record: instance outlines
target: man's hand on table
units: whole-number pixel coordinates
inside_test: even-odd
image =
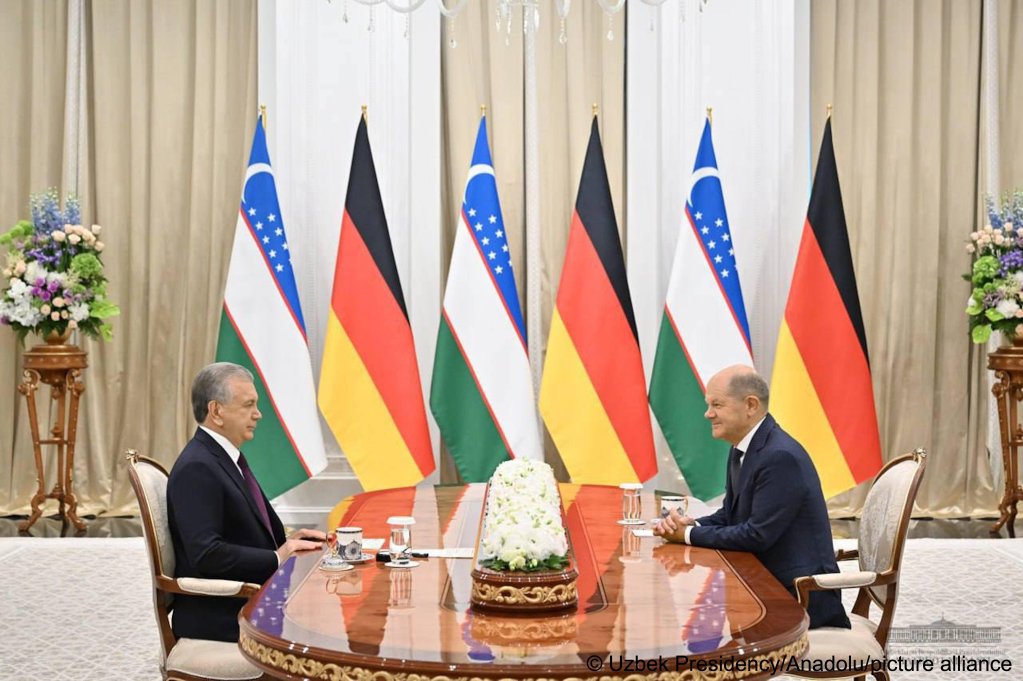
[[[694,518],[680,515],[677,510],[672,509],[668,515],[657,522],[653,529],[654,536],[659,536],[670,542],[680,543],[684,543],[685,533],[685,527],[697,524]]]
[[[309,528],[302,528],[292,533],[287,539],[276,551],[279,559],[279,563],[282,563],[294,553],[322,549],[323,542],[327,539],[324,532],[320,530]]]

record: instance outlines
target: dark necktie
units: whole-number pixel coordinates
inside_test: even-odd
[[[741,467],[740,457],[742,456],[743,452],[734,447],[731,450],[729,458],[729,477],[731,481],[733,492],[737,492],[738,490],[739,478]]]
[[[266,527],[272,532],[271,522],[268,513],[259,484],[249,466],[244,455],[240,453],[238,463],[241,470],[244,481]]]

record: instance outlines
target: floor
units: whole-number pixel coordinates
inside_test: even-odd
[[[0,520],[0,681],[45,678],[61,680],[158,679],[158,643],[150,598],[150,578],[137,518],[105,518],[89,521],[87,536],[60,538],[60,521],[45,517],[32,530],[33,537],[19,537],[15,520]],[[1018,614],[1023,595],[1023,539],[988,539],[989,521],[953,521],[915,520],[907,546],[894,634],[904,641],[891,644],[890,655],[908,660],[927,660],[961,667],[982,659],[1011,659],[1014,670],[1008,673],[949,671],[894,673],[894,679],[1015,679],[1023,665],[1023,623]],[[836,537],[856,532],[852,521],[835,521]],[[854,539],[837,539],[838,546],[854,546]]]

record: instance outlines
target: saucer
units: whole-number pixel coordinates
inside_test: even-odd
[[[412,568],[420,566],[418,562],[409,560],[404,562],[395,562],[391,561],[384,564],[386,567],[393,568]]]
[[[621,519],[615,522],[620,525],[645,525],[647,521],[640,519],[629,520]]]
[[[347,562],[354,565],[363,563],[374,560],[374,556],[366,553],[362,553],[360,558],[354,559],[346,559],[346,563]]]
[[[354,566],[348,562],[337,560],[339,561],[332,561],[328,559],[324,559],[318,566],[318,569],[326,571],[335,572],[347,571],[354,569]]]

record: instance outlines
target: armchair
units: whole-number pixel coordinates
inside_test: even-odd
[[[836,552],[837,561],[858,560],[859,571],[801,577],[794,582],[799,601],[805,607],[812,591],[858,588],[858,594],[850,615],[851,629],[825,627],[809,631],[809,647],[806,660],[852,659],[859,669],[852,672],[803,672],[795,675],[807,678],[864,678],[867,673],[888,681],[890,675],[884,670],[871,671],[871,663],[884,661],[897,599],[902,555],[912,508],[925,469],[926,453],[921,449],[893,460],[884,466],[875,478],[864,504],[856,550]],[[871,603],[879,609],[879,618],[869,618]]]
[[[152,571],[154,607],[162,648],[162,674],[164,681],[204,681],[211,679],[222,681],[269,679],[245,659],[236,644],[226,642],[176,638],[171,627],[174,594],[217,596],[249,596],[258,591],[259,585],[220,579],[174,578],[175,556],[169,528],[166,497],[168,473],[158,462],[140,455],[134,450],[128,450],[126,454],[130,482],[139,502],[142,524]]]

